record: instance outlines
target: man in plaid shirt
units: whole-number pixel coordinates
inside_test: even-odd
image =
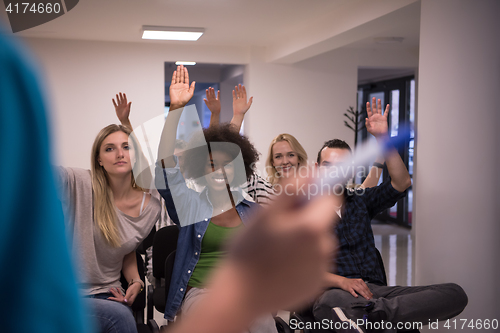
[[[378,256],[370,220],[382,211],[391,207],[401,198],[405,196],[405,191],[411,184],[411,179],[406,168],[397,151],[393,149],[384,155],[390,178],[380,185],[372,188],[349,190],[344,190],[344,204],[337,211],[341,218],[335,229],[339,245],[336,259],[331,271],[325,275],[327,290],[314,302],[313,313],[318,322],[327,319],[339,324],[334,326],[337,332],[353,332],[394,331],[398,324],[421,322],[425,325],[432,321],[449,319],[461,313],[467,304],[467,296],[461,287],[452,283],[427,286],[407,287],[389,287],[385,285],[384,274],[378,260]],[[375,107],[375,97],[372,102],[372,108],[368,102],[366,125],[368,132],[381,141],[386,140],[388,131],[387,118],[389,111],[388,104],[383,115],[380,99]],[[319,168],[327,168],[335,164],[351,152],[350,147],[342,140],[327,141],[318,154],[317,164]],[[385,326],[380,324],[385,321]]]

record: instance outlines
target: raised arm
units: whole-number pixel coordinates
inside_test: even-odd
[[[382,114],[381,100],[379,98],[377,104],[375,98],[373,98],[371,106],[368,101],[366,106],[368,118],[366,118],[366,127],[368,132],[376,137],[377,141],[384,143],[388,138],[388,125],[389,103],[386,107],[384,114]],[[394,189],[400,192],[405,191],[411,184],[411,179],[407,169],[399,154],[396,149],[393,148],[386,152],[384,156],[389,174],[391,178],[391,183]]]
[[[243,122],[244,116],[251,106],[253,101],[253,97],[247,100],[247,96],[246,89],[244,85],[238,84],[240,85],[236,86],[232,93],[233,97],[233,117],[230,123],[235,126],[239,131]]]
[[[129,119],[129,118],[131,107],[132,102],[128,102],[126,94],[121,92],[118,94],[116,94],[116,102],[114,98],[112,101],[115,108],[115,112],[121,124],[127,127],[132,130],[133,130],[131,123]]]
[[[163,167],[170,168],[175,167],[175,161],[173,157],[173,153],[175,148],[175,142],[178,123],[184,107],[190,100],[194,94],[195,82],[189,83],[189,76],[188,71],[185,67],[181,65],[174,71],[169,91],[171,103],[170,108],[162,133],[160,140],[158,154],[158,159],[163,161]]]
[[[370,171],[368,175],[364,181],[361,185],[361,187],[365,188],[369,188],[377,186],[379,180],[383,170],[383,165],[385,161],[383,157],[379,156],[375,161],[370,169]]]
[[[139,186],[146,189],[149,189],[152,182],[153,177],[151,172],[149,166],[148,160],[147,160],[134,132],[131,133],[131,138],[133,145],[136,150],[135,154],[136,158],[136,161],[134,165],[134,169],[140,173],[138,174],[134,173],[136,183]],[[120,92],[120,93],[116,95],[116,100],[112,99],[113,104],[115,108],[115,112],[118,118],[122,125],[128,128],[133,132],[133,128],[129,118],[131,107],[132,102],[128,102],[126,94]]]
[[[221,102],[220,101],[220,91],[217,91],[217,95],[216,97],[214,88],[210,87],[206,90],[206,98],[204,99],[205,103],[210,111],[211,112],[211,116],[210,123],[209,127],[216,126],[220,123]]]

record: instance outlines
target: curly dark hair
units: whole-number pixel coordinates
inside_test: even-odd
[[[185,172],[189,178],[195,178],[200,185],[206,185],[204,178],[206,173],[205,168],[207,161],[209,151],[222,151],[227,154],[234,160],[241,152],[244,168],[241,166],[235,168],[235,176],[230,186],[234,187],[239,186],[249,179],[254,171],[255,165],[259,158],[259,153],[247,137],[240,135],[234,126],[229,123],[225,123],[215,126],[211,126],[203,130],[204,137],[208,145],[208,151],[206,146],[196,147],[196,139],[192,139],[189,144],[183,155]],[[222,146],[216,143],[230,143]],[[245,173],[243,175],[243,168]]]

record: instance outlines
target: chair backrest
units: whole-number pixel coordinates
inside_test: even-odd
[[[152,258],[153,262],[153,276],[157,279],[165,278],[164,271],[165,264],[166,260],[170,253],[174,252],[176,250],[179,231],[179,229],[176,225],[172,225],[161,228],[157,231],[154,237]]]

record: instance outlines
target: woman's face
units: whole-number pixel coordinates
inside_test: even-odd
[[[207,185],[211,190],[218,191],[226,191],[227,189],[226,184],[231,184],[234,178],[234,167],[233,160],[230,155],[224,152],[218,151],[212,151],[211,155],[207,156],[207,162],[205,168],[205,178]]]
[[[128,135],[120,130],[109,135],[104,139],[99,151],[98,162],[104,168],[108,174],[122,174],[130,172],[132,169],[130,158],[131,148],[128,141]]]
[[[294,174],[295,169],[299,165],[299,161],[297,153],[293,151],[290,145],[287,141],[279,141],[274,144],[272,148],[272,161],[273,165],[278,173],[279,177],[287,178]]]

